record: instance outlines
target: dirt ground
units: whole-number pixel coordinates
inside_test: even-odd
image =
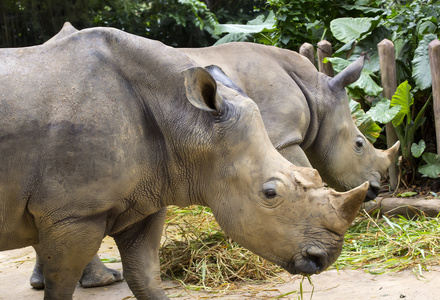
[[[311,277],[313,286],[308,283],[307,278],[302,284],[304,299],[311,299],[316,300],[327,299],[384,299],[429,300],[440,299],[440,266],[435,266],[423,272],[423,277],[417,277],[412,271],[408,270],[402,272],[380,275],[372,275],[360,270],[330,270]],[[217,298],[224,299],[300,299],[301,276],[293,276],[286,273],[281,275],[285,282],[279,284],[267,283],[259,285],[253,284],[244,284],[236,287],[232,290],[219,293],[211,293],[204,291],[195,291],[185,290],[177,282],[165,281],[164,286],[168,295],[172,299],[213,299]],[[29,280],[35,260],[35,254],[31,247],[14,250],[0,252],[0,299],[4,300],[15,299],[43,299],[43,292],[32,289],[29,284]],[[111,300],[133,299],[132,295],[125,281],[104,287],[84,289],[79,284],[74,294],[74,299]],[[118,258],[118,252],[112,238],[105,238],[99,253],[101,258]],[[121,262],[116,263],[107,263],[109,267],[121,270]]]

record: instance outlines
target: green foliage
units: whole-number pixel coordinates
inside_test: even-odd
[[[420,157],[422,155],[426,148],[426,144],[424,140],[420,140],[419,143],[413,143],[411,146],[411,154],[416,158]]]
[[[150,1],[136,0],[93,0],[89,1],[81,0],[5,0],[0,2],[0,47],[14,47],[35,45],[45,42],[58,32],[66,21],[70,21],[75,28],[82,29],[95,26],[115,27],[137,35],[159,40],[171,46],[188,47],[212,46],[216,39],[214,32],[219,20],[224,23],[245,21],[251,19],[265,7],[265,0],[255,0],[251,2],[243,0],[218,0],[212,1],[190,0],[154,0]]]
[[[216,17],[207,7],[205,3],[197,0],[156,0],[147,2],[138,0],[123,0],[118,1],[106,1],[104,6],[97,7],[93,12],[94,17],[93,22],[93,26],[106,26],[118,28],[134,34],[162,41],[166,44],[177,47],[178,46],[207,46],[212,44],[214,40],[212,36],[215,27],[218,23]]]
[[[337,1],[313,0],[315,1],[305,0],[296,1],[284,0],[267,0],[268,8],[274,11],[277,20],[276,27],[276,31],[273,36],[274,45],[290,49],[298,49],[301,44],[305,42],[316,44],[323,39],[334,40],[334,38],[329,34],[328,30],[331,21],[339,17],[353,15],[353,11],[346,9],[342,3]],[[354,0],[348,0],[343,3],[353,5],[357,2]]]
[[[392,108],[397,106],[401,108],[392,121],[394,127],[401,125],[406,116],[406,122],[408,125],[412,121],[411,116],[411,107],[414,103],[414,99],[410,93],[411,87],[406,80],[398,87],[395,93],[392,98],[390,105]]]
[[[399,82],[403,82],[391,101],[383,98],[380,92],[375,92],[364,84],[355,83],[349,86],[349,94],[362,103],[369,116],[378,123],[384,124],[391,119],[401,144],[402,154],[406,162],[401,165],[404,169],[414,169],[418,162],[417,158],[421,156],[425,149],[419,142],[424,138],[419,129],[425,122],[424,114],[428,106],[431,92],[431,78],[428,54],[428,44],[440,35],[439,19],[440,15],[440,1],[419,0],[401,4],[389,5],[389,1],[380,1],[366,0],[352,5],[344,5],[344,9],[350,9],[359,13],[354,19],[343,18],[336,19],[331,22],[330,30],[336,39],[342,43],[331,59],[348,60],[342,57],[344,54],[351,55],[349,62],[355,59],[363,52],[367,53],[369,60],[364,66],[369,72],[364,73],[371,81],[379,83],[379,64],[377,44],[386,38],[394,43],[396,52],[397,78]],[[410,92],[411,86],[417,87]],[[429,126],[434,121],[428,120]]]
[[[270,37],[270,33],[274,32],[275,18],[273,12],[269,12],[269,16],[259,15],[254,19],[250,21],[245,25],[241,24],[220,24],[215,28],[214,34],[219,35],[226,33],[228,34],[224,36],[215,43],[215,45],[236,41],[249,41],[258,42],[266,44],[272,44],[273,42]]]
[[[414,196],[418,194],[417,192],[403,192],[405,193],[398,194],[398,197],[407,198],[405,197],[410,197]]]
[[[372,18],[339,18],[331,21],[330,25],[330,29],[334,37],[340,41],[347,43],[352,43],[352,41],[360,39],[367,34],[371,33],[370,29],[372,28],[374,19]]]
[[[434,179],[438,179],[440,176],[440,158],[437,154],[431,153],[424,153],[422,157],[424,161],[426,164],[419,166],[418,171],[423,174],[423,175]]]
[[[401,106],[400,105],[396,105],[390,108],[390,104],[391,102],[389,99],[383,98],[372,107],[368,110],[367,115],[368,115],[376,122],[377,122],[381,124],[385,124],[392,121],[395,117],[400,111],[401,110]]]
[[[428,266],[437,264],[439,258],[438,254],[440,250],[440,240],[438,239],[440,227],[440,218],[431,218],[420,216],[416,219],[408,219],[401,216],[391,219],[384,216],[380,219],[374,219],[367,214],[356,219],[345,235],[345,241],[342,252],[340,256],[333,266],[339,269],[344,267],[355,268],[360,268],[372,274],[379,274],[393,272],[409,268],[413,268],[416,274],[422,276],[422,270]]]
[[[412,61],[412,76],[415,82],[420,89],[424,90],[432,86],[431,72],[429,60],[429,43],[437,38],[437,36],[433,34],[428,34],[423,37],[415,51],[414,59]]]
[[[371,143],[374,143],[379,136],[382,128],[375,123],[373,119],[362,110],[359,103],[351,99],[350,98],[349,104],[352,116],[354,121],[356,125],[359,129]]]

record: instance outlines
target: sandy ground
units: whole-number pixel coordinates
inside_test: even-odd
[[[440,266],[435,266],[423,272],[423,277],[418,277],[410,270],[395,273],[379,275],[372,275],[360,270],[331,270],[311,277],[313,286],[308,283],[307,278],[302,284],[304,299],[320,300],[325,299],[384,299],[431,300],[440,299]],[[169,297],[173,299],[213,299],[217,298],[226,299],[300,299],[301,277],[287,274],[281,275],[285,282],[278,284],[267,283],[259,285],[253,284],[244,284],[234,288],[234,290],[217,293],[211,293],[204,291],[190,291],[180,287],[178,283],[170,281],[165,281],[164,286]],[[35,254],[31,247],[14,250],[0,252],[0,299],[43,299],[43,292],[32,289],[29,284],[29,279],[35,260]],[[79,284],[74,294],[74,299],[112,300],[133,299],[132,295],[125,281],[104,287],[84,289]],[[114,258],[119,256],[112,239],[106,237],[99,252],[101,258]],[[109,267],[121,270],[121,263],[108,263]]]

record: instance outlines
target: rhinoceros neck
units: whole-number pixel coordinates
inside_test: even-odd
[[[290,56],[294,56],[295,61],[291,61],[286,67],[286,71],[299,87],[307,102],[310,118],[308,126],[303,135],[303,139],[300,145],[303,150],[305,151],[314,144],[319,135],[321,121],[325,115],[326,105],[323,105],[322,101],[323,96],[321,92],[323,82],[319,72],[311,65],[307,66],[300,63],[295,63],[298,59],[299,54],[291,51]]]

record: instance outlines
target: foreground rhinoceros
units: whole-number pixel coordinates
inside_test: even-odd
[[[400,145],[398,141],[392,148],[384,151],[376,149],[361,133],[353,122],[348,103],[345,87],[359,78],[364,62],[364,55],[332,79],[317,70],[309,60],[295,52],[270,46],[248,43],[230,43],[217,46],[195,49],[179,49],[200,64],[206,66],[214,64],[222,68],[226,75],[258,104],[269,136],[276,149],[288,160],[299,166],[312,166],[318,170],[324,181],[337,190],[346,191],[366,181],[370,182],[367,200],[373,199],[379,194],[381,177],[387,170],[397,153]],[[213,72],[216,80],[225,81],[221,72]]]
[[[125,278],[138,299],[165,299],[166,295],[160,286],[158,251],[167,205],[205,204],[210,207],[221,227],[235,240],[252,251],[294,273],[319,273],[334,262],[340,252],[344,233],[351,223],[368,189],[368,182],[344,194],[325,188],[317,172],[309,168],[296,167],[280,155],[271,144],[256,104],[235,90],[216,82],[209,73],[178,51],[160,43],[112,29],[95,28],[74,33],[64,38],[36,47],[0,50],[0,251],[32,245],[37,251],[45,279],[45,299],[70,299],[86,265],[93,259],[104,235],[113,236],[120,252]]]

